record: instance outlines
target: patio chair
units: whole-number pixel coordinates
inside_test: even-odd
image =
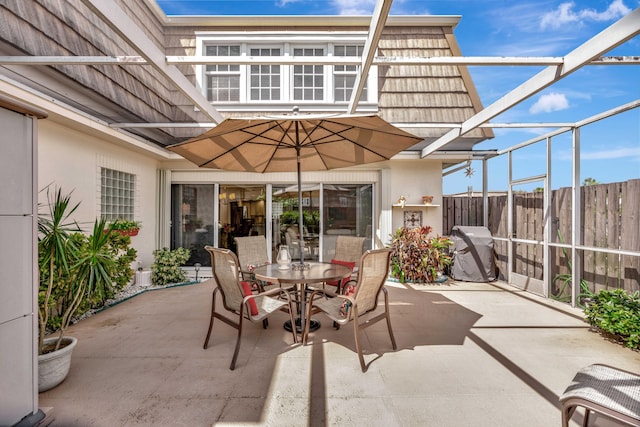
[[[310,320],[312,313],[323,313],[338,325],[345,325],[353,320],[355,344],[363,373],[367,370],[362,351],[359,334],[361,330],[367,328],[381,320],[385,319],[391,340],[393,349],[398,349],[394,337],[390,320],[388,294],[384,286],[389,270],[391,250],[386,248],[375,250],[369,250],[363,254],[360,260],[361,269],[356,284],[354,293],[347,295],[338,295],[322,289],[314,290],[311,294],[307,308],[306,323],[303,333],[303,344],[306,345],[308,338]],[[373,317],[369,317],[363,320],[363,316],[375,310],[378,306],[379,293],[384,293],[384,312]]]
[[[640,426],[640,375],[607,365],[601,364],[593,364],[579,370],[560,398],[562,409],[562,426],[567,427],[572,416],[578,407],[584,407],[583,427],[588,425],[591,411],[633,426]]]
[[[339,280],[323,282],[323,289],[327,285],[336,287],[336,294],[342,294],[343,290],[347,283],[352,282],[356,282],[351,277],[356,264],[356,262],[347,261],[343,261],[335,259],[331,259],[333,260],[329,261],[333,264],[343,265],[351,270],[351,273],[345,277]]]
[[[213,325],[214,319],[217,318],[238,330],[236,343],[230,369],[234,370],[240,347],[243,325],[244,321],[261,322],[266,329],[263,321],[279,310],[288,311],[291,322],[294,322],[291,300],[287,291],[278,287],[254,295],[249,284],[240,280],[238,260],[235,254],[227,249],[222,249],[206,246],[205,248],[211,255],[213,279],[216,285],[212,297],[212,306],[209,326],[203,348],[207,349]],[[227,311],[238,316],[238,320],[232,319],[216,311],[216,294],[220,294],[223,308]],[[292,333],[294,343],[298,343],[295,328]]]
[[[290,254],[293,260],[296,260],[300,259],[300,243],[297,231],[295,231],[292,227],[288,227],[285,233],[285,237],[286,245],[288,246]]]
[[[239,262],[240,270],[243,280],[249,281],[257,286],[260,291],[264,290],[264,283],[255,280],[252,270],[253,268],[267,264],[269,260],[266,240],[264,236],[248,236],[244,237],[235,237],[237,257]]]
[[[336,243],[335,254],[333,258],[335,260],[350,262],[355,262],[356,264],[353,270],[352,278],[356,278],[360,265],[360,259],[363,253],[366,239],[365,237],[361,237],[338,235],[336,239]]]

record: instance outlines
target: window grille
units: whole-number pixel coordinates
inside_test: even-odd
[[[134,220],[135,206],[135,193],[136,177],[134,174],[106,168],[101,168],[101,217],[107,220],[123,219]]]
[[[357,73],[357,66],[353,65],[336,65],[334,68],[334,98],[336,102],[345,101],[349,101],[355,84]],[[357,56],[361,56],[363,52],[363,46],[349,45],[336,45],[334,48],[334,55],[340,57]],[[366,83],[361,93],[361,100],[367,100],[367,94]]]
[[[207,84],[207,99],[212,102],[238,102],[240,99],[240,66],[237,64],[215,64],[206,66],[205,72]],[[205,54],[209,56],[240,56],[240,45],[210,45],[205,47]]]
[[[271,65],[257,64],[250,66],[250,94],[251,100],[280,100],[280,65]],[[251,56],[280,56],[281,52],[279,48],[250,48]]]
[[[324,71],[322,65],[295,65],[293,73],[293,100],[318,101],[324,99]],[[320,48],[294,48],[294,56],[324,56],[324,49]]]
[[[338,102],[349,102],[360,66],[354,65],[281,64],[260,64],[257,59],[253,64],[212,64],[197,66],[203,90],[210,102],[218,104],[217,108],[238,108],[229,104],[276,102],[278,106],[288,103],[322,104]],[[322,58],[328,54],[343,57],[361,57],[365,47],[352,41],[306,44],[263,42],[257,40],[241,41],[232,39],[208,40],[200,39],[203,55],[210,56],[223,56],[274,57],[301,56]],[[370,94],[365,83],[359,102],[375,105],[377,96],[375,88]],[[373,65],[371,75],[378,73]],[[251,39],[244,36],[240,39]]]

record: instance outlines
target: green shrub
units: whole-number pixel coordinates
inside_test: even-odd
[[[631,295],[621,289],[613,290],[602,290],[590,301],[585,310],[587,320],[592,326],[597,328],[605,335],[611,335],[624,343],[626,347],[634,349],[640,349],[640,292],[636,291]]]
[[[98,309],[104,307],[108,300],[115,298],[116,295],[132,282],[134,275],[134,271],[131,265],[136,259],[137,255],[137,250],[129,246],[131,241],[131,237],[115,232],[103,233],[106,241],[102,250],[103,256],[110,260],[108,269],[109,281],[102,280],[96,282],[92,293],[85,300],[77,312],[81,315],[92,309]],[[76,241],[76,244],[82,247],[91,248],[94,244],[95,237],[77,233],[72,236]]]
[[[173,283],[180,283],[186,281],[186,275],[180,266],[186,263],[190,256],[190,250],[183,248],[179,248],[172,250],[164,248],[153,252],[154,257],[154,261],[151,267],[152,271],[152,282],[158,286],[162,286]]]

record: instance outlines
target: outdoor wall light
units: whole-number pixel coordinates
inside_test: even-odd
[[[199,263],[195,263],[194,266],[196,274],[195,279],[197,282],[198,280],[199,271],[202,265]]]

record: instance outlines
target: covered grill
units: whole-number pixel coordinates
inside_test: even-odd
[[[496,272],[494,254],[494,246],[492,234],[487,227],[473,226],[453,226],[450,238],[454,244],[454,253],[451,268],[451,277],[456,280],[476,282],[489,282],[496,279]]]

